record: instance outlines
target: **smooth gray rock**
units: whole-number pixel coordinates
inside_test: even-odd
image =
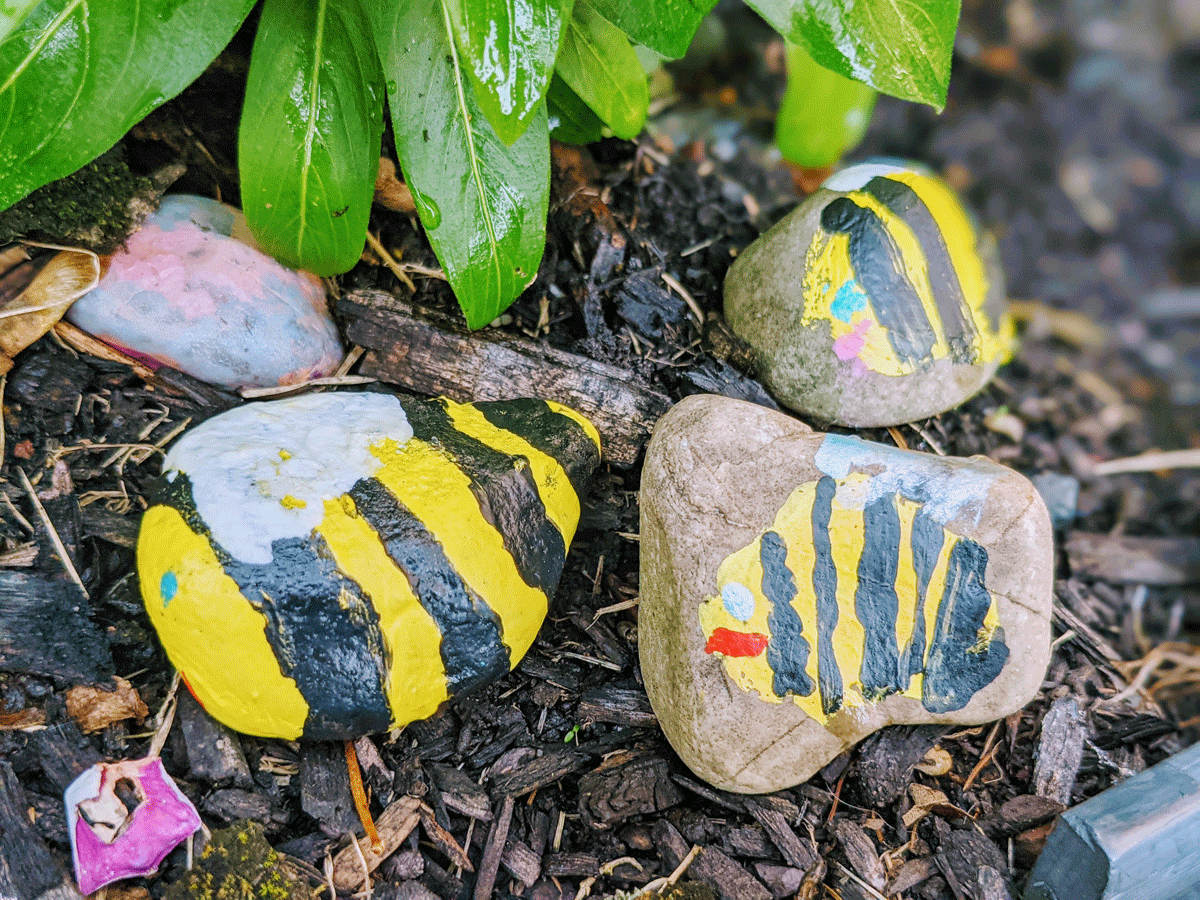
[[[980,390],[1011,351],[1014,333],[993,241],[979,230],[946,183],[924,167],[891,162],[858,164],[832,176],[804,203],[746,249],[729,270],[725,284],[724,314],[731,328],[757,351],[764,383],[782,404],[824,421],[853,426],[884,426],[917,420],[953,408]]]
[[[648,448],[641,489],[641,592],[639,642],[643,678],[651,703],[672,746],[695,773],[722,790],[765,793],[801,783],[849,746],[887,724],[979,724],[1013,713],[1038,693],[1049,657],[1053,563],[1051,526],[1044,504],[1026,478],[984,458],[943,458],[815,432],[785,414],[726,398],[698,395],[683,400],[660,421]]]

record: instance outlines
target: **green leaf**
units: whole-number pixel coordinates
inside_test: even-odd
[[[598,13],[625,32],[634,42],[647,46],[666,57],[674,59],[681,58],[686,52],[701,20],[715,5],[716,0],[594,0],[593,5]]]
[[[372,24],[388,82],[389,100],[398,156],[428,237],[447,275],[471,328],[486,326],[534,280],[545,245],[545,228],[549,194],[549,141],[545,104],[539,104],[530,117],[528,129],[510,146],[504,145],[481,112],[470,83],[458,64],[457,49],[450,36],[448,16],[439,0],[407,0],[384,11],[379,3],[371,6]]]
[[[776,141],[783,156],[794,164],[814,168],[830,166],[860,142],[870,122],[877,94],[870,86],[844,77],[816,63],[801,46],[789,45],[787,53],[788,83],[777,118]]]
[[[44,0],[0,47],[0,209],[6,208],[40,186],[75,171],[115,144],[135,123],[193,81],[227,44],[253,5],[255,0],[142,0],[139,4],[109,0]]]
[[[455,41],[461,53],[463,66],[470,74],[477,100],[495,131],[506,144],[512,144],[524,131],[546,92],[559,48],[564,26],[570,15],[572,0],[443,0]]]
[[[787,41],[804,46],[815,61],[826,68],[900,98],[929,104],[941,112],[947,96],[951,59],[961,0],[827,0],[747,0],[748,4],[767,20]]]
[[[604,136],[603,129],[604,124],[591,108],[556,75],[552,78],[546,97],[550,134],[553,139],[566,143],[579,144],[591,143],[600,140]]]
[[[645,122],[649,98],[646,75],[636,53],[622,31],[599,15],[587,0],[577,0],[571,21],[567,26],[555,73],[607,124],[618,137],[629,139],[636,137]]]
[[[244,214],[261,248],[288,264],[326,276],[345,272],[357,262],[363,248],[378,165],[382,129],[383,79],[369,24],[358,0],[265,0],[254,45],[239,136],[238,159]]]
[[[0,0],[0,42],[6,37],[21,24],[40,0]]]

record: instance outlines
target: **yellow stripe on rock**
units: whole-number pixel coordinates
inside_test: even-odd
[[[158,504],[145,512],[137,548],[138,568],[145,607],[167,653],[205,709],[218,720],[237,731],[256,736],[296,739],[302,735],[309,707],[293,679],[284,675],[266,636],[266,618],[245,599],[234,580],[224,571],[207,538],[192,531],[176,509]],[[174,587],[170,598],[163,595],[164,578]]]
[[[595,444],[597,451],[602,453],[602,447],[600,435],[593,423],[579,412],[569,407],[551,400],[545,400],[546,405],[554,412],[567,417],[571,419],[581,426],[589,438]]]
[[[534,447],[518,435],[492,424],[475,406],[446,402],[446,410],[455,428],[491,448],[507,455],[523,457],[528,460],[547,517],[556,527],[563,537],[564,545],[570,545],[580,516],[580,501],[573,488],[566,473],[557,460]]]
[[[863,549],[864,525],[862,509],[844,509],[836,495],[832,501],[828,530],[832,559],[837,571],[837,605],[840,613],[832,641],[837,666],[843,677],[843,705],[847,708],[862,706],[865,702],[857,676],[860,671],[865,643],[865,630],[855,611],[855,598],[859,583],[858,569]],[[845,485],[866,477],[853,473],[839,487],[839,492]]]
[[[359,514],[352,499],[346,495],[325,502],[325,516],[317,530],[327,543],[343,573],[358,584],[376,611],[388,655],[387,697],[395,728],[431,716],[448,697],[447,680],[440,652],[442,636],[435,622],[418,600],[404,574],[390,558],[377,533]]]
[[[519,660],[530,647],[548,610],[547,595],[525,583],[498,530],[484,518],[468,477],[449,456],[429,444],[414,438],[401,446],[391,439],[372,447],[372,453],[384,464],[374,477],[420,520],[441,546],[451,565],[471,590],[488,604],[503,624],[503,638],[513,660]]]

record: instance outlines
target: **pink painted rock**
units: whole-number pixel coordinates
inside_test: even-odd
[[[323,286],[316,276],[287,268],[256,248],[240,211],[204,197],[172,194],[114,256],[98,287],[77,301],[67,315],[69,321],[104,341],[152,364],[167,364],[201,380],[229,388],[292,384],[333,373],[344,355],[336,327],[328,313]]]
[[[169,852],[202,826],[196,809],[164,770],[159,757],[95,765],[81,774],[64,792],[68,830],[77,881],[83,894],[91,894],[103,886],[118,880],[152,874]]]
[[[698,775],[723,790],[765,793],[801,783],[858,740],[889,724],[979,724],[1009,715],[1037,696],[1049,658],[1053,561],[1051,524],[1044,504],[1028,479],[985,458],[936,457],[812,430],[785,414],[723,397],[697,396],[684,399],[660,420],[649,445],[641,483],[639,651],[644,685],[666,736],[683,761]]]

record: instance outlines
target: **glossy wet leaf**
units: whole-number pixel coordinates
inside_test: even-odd
[[[604,124],[591,108],[556,74],[551,81],[546,97],[550,135],[553,139],[567,143],[578,144],[585,144],[600,140],[604,135],[603,130]]]
[[[616,136],[627,139],[636,137],[645,122],[649,97],[646,75],[631,44],[622,31],[599,15],[587,0],[577,0],[570,22],[567,26],[557,64],[557,74],[612,130]]]
[[[873,87],[847,78],[817,64],[802,46],[790,45],[787,54],[788,76],[787,86],[776,121],[776,142],[785,159],[802,166],[816,168],[831,166],[860,142],[869,124],[877,95]]]
[[[945,106],[953,45],[960,9],[960,0],[822,0],[746,0],[758,12],[790,42],[804,46],[816,62],[844,76],[869,84],[881,91],[904,99],[927,103],[939,111]]]
[[[238,158],[244,214],[260,246],[285,263],[325,276],[345,272],[358,261],[364,244],[380,150],[384,84],[368,21],[357,0],[267,0],[263,8],[251,61],[239,137]]]
[[[383,64],[399,161],[431,244],[447,274],[470,327],[483,327],[509,306],[536,275],[544,248],[549,189],[549,138],[544,103],[533,111],[526,131],[510,146],[505,145],[482,114],[467,76],[458,65],[458,56],[440,0],[414,0],[390,11],[371,6],[372,23]]]
[[[669,58],[679,58],[684,55],[701,20],[715,5],[716,0],[594,0],[593,5],[598,13],[625,32],[633,41],[648,47]]]
[[[112,146],[141,118],[176,94],[200,74],[230,40],[254,4],[254,0],[147,0],[139,3],[44,0],[0,46],[0,209],[6,208],[40,186],[73,172]]]
[[[541,102],[552,74],[564,27],[570,16],[572,0],[443,0],[453,34],[461,55],[461,66],[470,74],[477,100],[495,131],[506,144],[511,144],[522,134]],[[376,4],[384,0],[367,0]]]

